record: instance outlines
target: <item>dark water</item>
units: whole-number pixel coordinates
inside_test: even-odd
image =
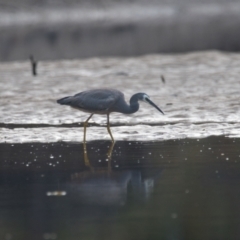
[[[240,139],[231,139],[223,137],[212,137],[203,139],[193,139],[175,140],[160,142],[116,142],[112,154],[111,167],[109,169],[106,154],[111,142],[103,141],[88,142],[87,146],[88,150],[88,156],[92,166],[91,171],[84,164],[82,145],[78,143],[22,144],[0,144],[0,239],[6,240],[55,239],[71,240],[80,239],[122,239],[167,239],[171,240],[176,239],[240,239]]]

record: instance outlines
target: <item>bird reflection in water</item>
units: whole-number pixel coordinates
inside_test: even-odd
[[[121,171],[113,171],[110,173],[105,171],[92,172],[88,171],[77,173],[71,174],[71,182],[69,186],[69,192],[71,196],[73,201],[79,204],[93,205],[110,206],[121,206],[125,205],[128,200],[132,200],[137,201],[144,202],[149,199],[153,190],[154,184],[154,178],[149,178],[143,179],[142,173],[137,170],[125,170]]]
[[[153,165],[148,152],[144,151],[140,155],[144,157],[140,164],[134,164],[136,161],[136,156],[130,153],[130,149],[125,148],[130,145],[123,142],[116,143],[115,149],[108,162],[105,161],[106,157],[104,156],[108,150],[106,141],[90,142],[89,144],[89,149],[93,150],[87,154],[89,154],[88,163],[84,166],[81,164],[75,170],[71,168],[71,171],[66,174],[64,182],[54,180],[54,184],[51,184],[51,187],[46,189],[45,195],[50,198],[63,197],[67,202],[81,206],[96,206],[100,207],[107,206],[113,206],[118,207],[136,202],[143,203],[147,201],[152,195],[156,181],[161,177],[162,167],[160,166]],[[79,155],[75,155],[75,164],[79,164]],[[81,151],[81,163],[82,163],[87,162],[83,158],[83,154]],[[129,152],[129,154],[121,154],[121,152]],[[98,152],[101,146],[102,151]],[[134,146],[133,142],[130,147]]]

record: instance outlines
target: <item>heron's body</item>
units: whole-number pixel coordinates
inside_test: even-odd
[[[117,90],[113,89],[93,89],[95,90],[90,90],[79,93],[73,96],[65,97],[56,101],[62,105],[68,105],[76,109],[86,112],[91,113],[90,117],[86,120],[85,124],[84,135],[84,140],[85,142],[86,126],[93,114],[106,114],[108,122],[107,128],[108,126],[108,131],[113,141],[114,141],[110,130],[109,121],[109,114],[112,112],[117,112],[126,114],[130,114],[134,113],[139,110],[139,105],[138,101],[144,101],[155,107],[159,111],[163,113],[149,98],[147,94],[143,93],[138,93],[133,95],[130,100],[130,106],[126,102],[123,93]]]
[[[136,112],[139,108],[138,104],[136,105],[132,108],[125,102],[123,93],[117,90],[113,89],[96,89],[92,90],[81,92],[73,96],[66,97],[58,100],[57,102],[60,104],[64,105],[68,105],[79,110],[90,113],[99,114],[107,114],[111,112],[118,112],[128,114]]]

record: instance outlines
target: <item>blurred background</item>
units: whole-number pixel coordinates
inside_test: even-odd
[[[135,56],[153,53],[174,53],[212,49],[236,52],[240,50],[240,0],[234,0],[111,0],[0,0],[0,61],[28,60],[30,53],[39,60],[69,59],[76,58],[84,58],[96,56]]]

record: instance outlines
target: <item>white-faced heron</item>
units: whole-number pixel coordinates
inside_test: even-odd
[[[139,105],[138,101],[143,101],[150,104],[163,114],[164,114],[159,107],[152,102],[147,94],[143,93],[137,93],[132,96],[130,100],[130,105],[127,104],[124,98],[124,94],[118,90],[112,89],[93,89],[95,90],[90,90],[79,93],[73,96],[69,96],[60,99],[56,102],[62,105],[68,105],[76,109],[86,112],[91,113],[91,114],[88,118],[84,123],[84,143],[86,140],[86,129],[88,122],[93,115],[94,114],[107,114],[107,130],[110,135],[113,142],[115,142],[110,129],[109,118],[109,114],[112,112],[117,112],[127,114],[131,114],[137,112],[139,108]]]

